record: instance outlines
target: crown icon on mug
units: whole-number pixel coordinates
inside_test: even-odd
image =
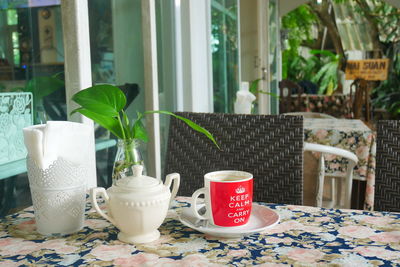
[[[240,186],[234,191],[239,194],[240,194],[245,192],[246,190],[244,187]]]

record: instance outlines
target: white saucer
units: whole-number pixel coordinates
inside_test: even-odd
[[[278,214],[274,211],[267,207],[256,204],[253,204],[252,208],[252,212],[250,216],[249,220],[247,224],[241,226],[231,227],[222,227],[213,225],[208,222],[208,220],[201,220],[195,217],[192,212],[190,207],[183,208],[181,214],[179,218],[182,224],[186,226],[208,235],[219,237],[230,238],[236,238],[255,233],[263,231],[274,226],[279,222],[280,218]]]

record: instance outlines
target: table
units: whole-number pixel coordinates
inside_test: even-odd
[[[255,265],[270,266],[265,263],[273,263],[305,265],[330,263],[340,265],[355,266],[400,264],[400,213],[374,212],[355,210],[335,210],[293,205],[263,204],[278,212],[281,218],[281,223],[268,230],[239,239],[223,239],[205,235],[182,225],[177,218],[182,208],[188,206],[189,197],[178,197],[173,209],[168,212],[168,217],[159,229],[161,233],[160,239],[151,243],[138,245],[125,244],[117,240],[117,229],[94,212],[88,203],[85,227],[77,233],[63,237],[54,236],[45,238],[35,232],[34,216],[31,208],[9,216],[0,221],[0,266],[39,265],[50,265],[69,266],[73,265],[118,266],[226,266],[232,265],[239,266]]]
[[[357,155],[359,161],[354,171],[353,179],[357,180],[366,181],[366,188],[364,206],[364,210],[373,210],[374,202],[375,172],[376,144],[376,134],[360,120],[350,119],[324,119],[304,118],[304,125],[305,142],[315,143],[332,146],[348,150]],[[344,174],[343,165],[340,161],[336,159],[336,156],[331,156],[326,167],[326,172],[332,174]]]

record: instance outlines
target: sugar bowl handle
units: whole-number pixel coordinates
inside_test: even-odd
[[[116,221],[110,216],[109,216],[102,211],[99,207],[97,201],[97,196],[98,194],[102,196],[104,199],[108,207],[109,197],[104,188],[100,187],[96,187],[98,188],[92,188],[91,191],[91,198],[92,204],[96,211],[104,218],[109,221],[116,226],[117,226]]]
[[[174,181],[172,190],[171,194],[170,203],[171,206],[172,201],[175,199],[177,192],[179,188],[180,182],[180,174],[178,173],[173,173],[166,176],[165,187],[166,185],[169,189],[173,180]]]

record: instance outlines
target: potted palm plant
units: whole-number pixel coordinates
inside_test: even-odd
[[[142,121],[143,117],[147,114],[152,114],[157,113],[172,116],[183,121],[194,130],[206,136],[218,147],[219,147],[216,141],[211,133],[205,129],[188,119],[167,111],[146,111],[143,113],[137,112],[137,119],[130,121],[124,109],[127,103],[125,94],[117,87],[109,84],[103,84],[90,87],[76,93],[71,99],[81,106],[72,111],[71,114],[78,112],[91,119],[98,124],[108,130],[118,138],[118,149],[116,159],[113,170],[113,183],[126,176],[132,176],[132,167],[135,165],[144,165],[137,147],[140,141],[147,142],[148,138],[147,132]]]

